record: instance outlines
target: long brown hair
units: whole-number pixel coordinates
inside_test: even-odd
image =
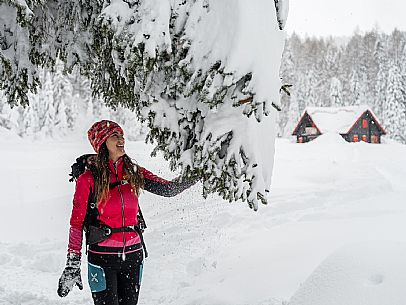
[[[103,143],[101,146],[96,158],[96,172],[97,174],[95,178],[95,191],[97,196],[96,200],[97,204],[103,201],[107,200],[109,192],[110,175],[109,162],[109,154],[108,149],[106,143]],[[129,156],[125,154],[122,158],[124,163],[124,170],[127,177],[126,181],[127,180],[130,184],[132,188],[136,193],[137,196],[139,196],[140,192],[144,187],[144,179],[142,175],[140,167],[135,163],[132,160]]]

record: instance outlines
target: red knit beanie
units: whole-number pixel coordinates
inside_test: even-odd
[[[121,127],[116,123],[112,121],[107,120],[103,120],[93,124],[91,128],[88,131],[88,138],[92,146],[96,152],[97,154],[99,151],[101,146],[113,133],[117,132],[123,135],[123,131]]]

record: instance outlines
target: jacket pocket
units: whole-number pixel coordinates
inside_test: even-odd
[[[90,288],[91,292],[100,292],[105,290],[106,288],[106,282],[105,273],[102,267],[88,263],[88,281]]]

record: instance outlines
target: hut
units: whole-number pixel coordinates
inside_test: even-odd
[[[304,143],[312,140],[325,133],[335,133],[339,134],[348,142],[357,142],[362,141],[370,143],[381,143],[381,136],[386,134],[386,133],[376,116],[368,106],[362,105],[358,106],[334,107],[307,107],[304,112],[292,133],[297,139],[297,143]]]

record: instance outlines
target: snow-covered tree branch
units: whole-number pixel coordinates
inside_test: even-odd
[[[253,0],[235,0],[213,1],[208,0],[88,1],[43,1],[39,3],[19,0],[1,3],[1,38],[2,42],[0,76],[6,93],[12,103],[18,101],[23,104],[27,102],[25,95],[28,90],[35,90],[38,83],[36,66],[53,66],[57,56],[64,60],[66,72],[78,65],[82,73],[91,79],[93,93],[103,98],[107,104],[113,106],[121,105],[135,110],[140,120],[148,122],[149,129],[148,140],[156,145],[155,152],[161,151],[173,169],[180,169],[185,176],[203,176],[204,194],[216,192],[229,201],[245,200],[256,210],[259,202],[266,203],[271,181],[273,162],[276,112],[279,107],[279,71],[285,35],[280,29],[285,24],[287,5],[285,1]],[[2,17],[6,10],[16,18],[17,22]],[[8,28],[17,35],[9,35],[3,28]]]

